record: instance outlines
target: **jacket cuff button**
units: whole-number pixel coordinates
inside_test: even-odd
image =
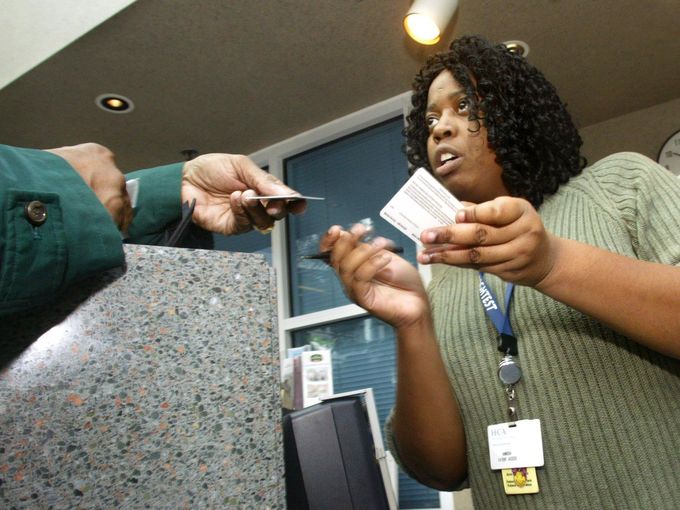
[[[35,200],[30,202],[26,204],[25,209],[25,215],[28,220],[32,225],[36,226],[40,226],[46,221],[47,217],[47,209],[45,205],[40,201]]]

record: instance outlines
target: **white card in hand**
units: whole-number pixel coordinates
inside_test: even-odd
[[[301,195],[287,194],[289,195],[272,195],[250,196],[244,198],[247,200],[275,200],[279,199],[288,201],[307,200],[325,200],[325,197],[321,197]]]
[[[381,216],[414,241],[420,244],[420,234],[424,229],[447,225],[455,223],[456,212],[463,207],[462,203],[455,198],[433,175],[423,168],[419,168],[385,206],[380,212]]]

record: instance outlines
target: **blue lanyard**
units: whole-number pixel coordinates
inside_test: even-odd
[[[507,284],[505,296],[505,313],[502,312],[495,296],[484,280],[484,273],[479,271],[479,279],[480,283],[479,290],[480,299],[484,308],[486,313],[492,321],[499,334],[499,344],[498,349],[506,354],[518,355],[517,342],[510,323],[510,307],[513,295],[514,288],[514,284],[510,283]]]

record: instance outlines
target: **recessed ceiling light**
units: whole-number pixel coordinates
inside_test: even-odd
[[[529,52],[529,48],[528,44],[522,41],[518,40],[510,40],[512,41],[507,41],[503,43],[508,49],[512,53],[518,55],[522,57],[527,57]]]
[[[119,94],[107,93],[98,96],[95,100],[98,107],[110,113],[130,113],[134,108],[134,103],[128,98]]]

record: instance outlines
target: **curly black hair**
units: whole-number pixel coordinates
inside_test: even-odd
[[[429,58],[413,81],[412,107],[405,130],[407,159],[415,167],[425,167],[430,171],[427,153],[428,129],[425,118],[429,88],[433,80],[444,70],[449,70],[460,85],[465,88],[470,105],[470,130],[478,129],[481,122],[487,130],[487,139],[496,156],[496,160],[502,168],[502,179],[510,195],[525,198],[537,209],[546,195],[556,192],[559,186],[581,172],[588,162],[579,154],[582,141],[565,105],[558,96],[555,87],[534,67],[521,56],[514,53],[501,44],[495,45],[480,36],[465,36],[453,41],[449,51],[437,53]]]

